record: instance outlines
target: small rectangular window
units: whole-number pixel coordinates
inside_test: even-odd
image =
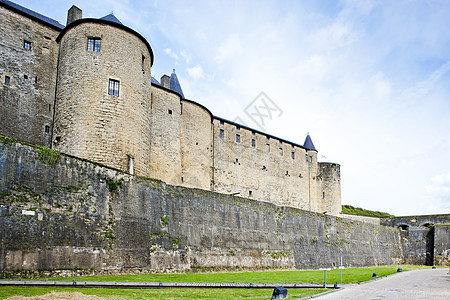
[[[283,156],[283,150],[284,149],[280,148],[279,149],[280,156]]]
[[[101,39],[99,38],[88,38],[87,50],[90,51],[96,52],[100,52],[101,46]]]
[[[309,155],[305,154],[305,159],[307,163],[308,161],[308,156]]]
[[[270,152],[270,145],[268,144],[266,144],[266,151],[269,152]]]
[[[29,50],[31,50],[31,42],[27,41],[24,41],[24,49]]]
[[[325,192],[323,192],[323,199],[325,199]]]
[[[5,82],[5,84],[9,84],[10,82],[10,77],[9,76],[5,76],[4,84]]]
[[[45,125],[44,131],[46,132],[44,133],[49,133],[50,131],[50,126],[49,125]]]
[[[180,103],[180,116],[182,114],[183,108],[182,103]]]
[[[271,138],[267,136],[266,139],[266,141],[269,141],[270,139]]]
[[[145,57],[146,56],[142,55],[142,71],[146,70],[145,69]]]
[[[241,130],[241,126],[236,125],[236,130]]]
[[[170,108],[168,111],[168,114],[172,115],[170,114],[172,114],[172,110]]]
[[[220,138],[223,139],[224,137],[224,130],[222,129],[220,129]]]
[[[220,123],[220,125],[224,125],[224,121],[221,120]]]
[[[294,159],[295,159],[295,155],[294,152],[291,152],[291,158]]]
[[[108,94],[110,95],[119,96],[119,80],[109,79],[109,83]]]
[[[251,142],[252,147],[254,148],[255,146],[255,139],[252,139]]]
[[[238,134],[236,134],[236,143],[240,143],[240,135]]]
[[[255,131],[252,131],[252,135],[255,136]]]
[[[309,157],[309,162],[312,162],[312,156]]]

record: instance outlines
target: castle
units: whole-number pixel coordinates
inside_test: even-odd
[[[215,116],[205,106],[185,98],[175,72],[170,76],[164,75],[159,82],[150,75],[155,56],[147,40],[131,28],[125,26],[112,14],[99,19],[82,18],[82,11],[74,6],[69,10],[66,26],[12,2],[4,0],[0,2],[1,27],[0,38],[0,74],[1,78],[0,105],[0,134],[22,141],[51,148],[57,151],[137,175],[159,179],[171,185],[202,189],[316,212],[337,215],[341,212],[340,165],[333,163],[317,162],[317,151],[308,133],[303,146]]]

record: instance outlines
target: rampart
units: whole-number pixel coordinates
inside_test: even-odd
[[[0,204],[0,268],[6,277],[11,270],[64,269],[78,268],[122,272],[139,269],[150,271],[178,270],[213,267],[284,268],[294,268],[302,269],[338,266],[342,254],[345,267],[394,264],[402,262],[402,251],[399,232],[396,228],[372,225],[288,207],[201,190],[167,185],[161,181],[131,175],[93,163],[47,150],[22,145],[5,138],[0,145]]]

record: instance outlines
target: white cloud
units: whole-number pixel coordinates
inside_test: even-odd
[[[164,52],[165,53],[171,57],[172,58],[176,60],[180,59],[179,58],[178,54],[175,53],[172,49],[168,48],[167,48],[163,50]]]
[[[197,66],[191,68],[187,68],[186,70],[189,76],[190,76],[196,79],[200,79],[205,78],[205,74],[203,69],[201,65],[197,65]]]

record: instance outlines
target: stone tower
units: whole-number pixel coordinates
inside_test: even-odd
[[[150,172],[150,148],[151,66],[153,62],[153,54],[150,45],[140,34],[121,24],[115,15],[111,14],[100,19],[78,19],[67,25],[57,38],[60,45],[56,91],[54,126],[52,141],[55,150],[100,163],[115,168],[147,176]]]

